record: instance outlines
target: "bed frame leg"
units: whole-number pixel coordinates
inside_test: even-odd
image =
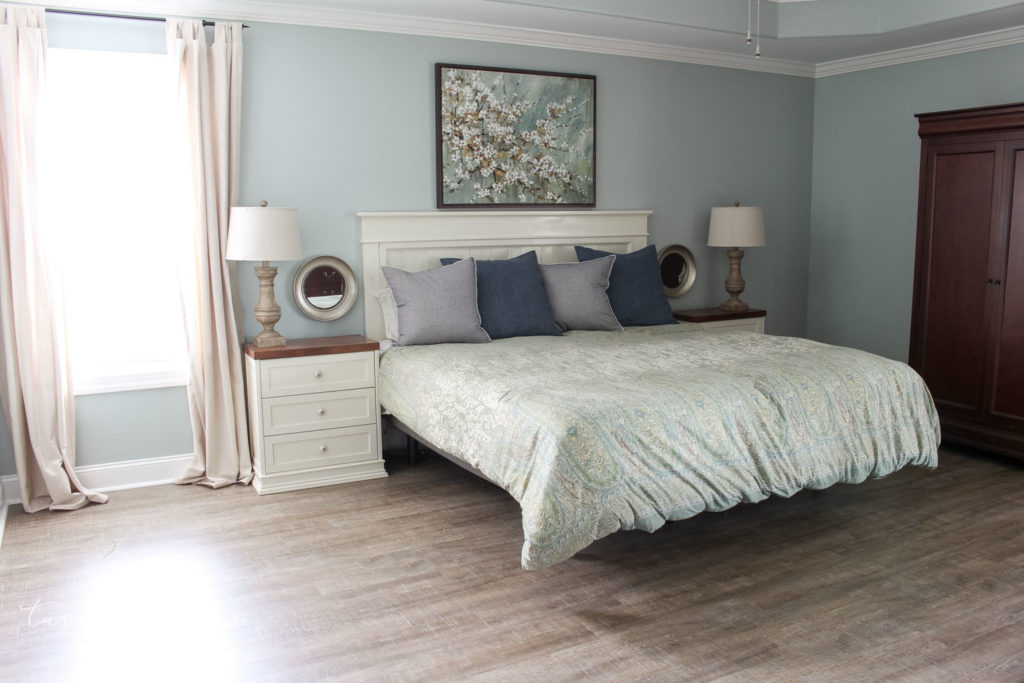
[[[407,435],[407,450],[410,466],[415,465],[419,451],[419,443],[411,436]]]

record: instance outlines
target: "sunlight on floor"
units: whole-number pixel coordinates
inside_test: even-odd
[[[77,680],[80,675],[86,680],[116,680],[179,681],[198,677],[203,680],[234,681],[241,659],[240,644],[234,641],[228,610],[218,586],[226,571],[208,551],[142,548],[131,552],[116,551],[96,566],[77,592],[81,595],[80,620],[75,626],[75,654],[71,663]]]

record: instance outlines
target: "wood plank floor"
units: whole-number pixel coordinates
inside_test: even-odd
[[[12,507],[0,556],[0,680],[121,680],[564,680],[951,680],[1024,681],[1024,466],[944,447],[938,471],[911,469],[880,480],[746,506],[669,525],[655,534],[623,532],[601,540],[566,563],[536,573],[519,569],[521,534],[518,505],[501,491],[437,457],[412,468],[394,462],[388,479],[260,497],[249,486],[220,490],[167,486],[113,493],[109,504],[71,513],[25,514]]]

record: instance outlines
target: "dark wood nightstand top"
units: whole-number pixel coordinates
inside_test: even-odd
[[[245,353],[257,360],[287,358],[320,355],[327,355],[379,350],[379,343],[360,335],[347,335],[341,336],[288,340],[285,346],[257,348],[251,343],[245,344]]]
[[[766,311],[762,309],[749,309],[745,311],[737,312],[723,311],[715,306],[714,308],[706,308],[682,310],[673,312],[674,317],[678,320],[696,323],[766,317]]]

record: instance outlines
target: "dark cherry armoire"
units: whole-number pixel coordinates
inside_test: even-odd
[[[917,115],[922,142],[915,277],[909,361],[929,385],[940,415],[944,441],[959,443],[1024,459],[1024,103]]]

